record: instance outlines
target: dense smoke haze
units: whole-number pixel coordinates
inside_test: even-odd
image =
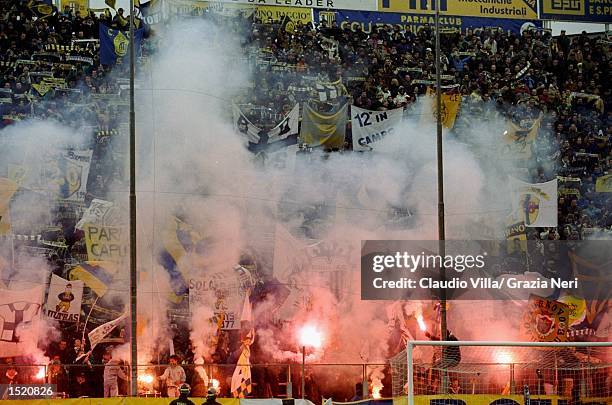
[[[253,305],[256,353],[274,363],[300,362],[299,327],[313,324],[323,331],[323,345],[306,353],[308,363],[384,364],[402,349],[402,338],[426,340],[424,332],[415,319],[422,316],[427,330],[432,331],[437,320],[434,301],[415,302],[367,301],[360,299],[360,251],[363,240],[434,240],[438,238],[436,130],[427,100],[421,99],[406,112],[399,131],[379,142],[373,153],[324,153],[316,150],[306,156],[296,155],[294,146],[258,156],[247,149],[248,142],[232,128],[231,100],[248,89],[253,75],[237,35],[205,20],[190,20],[153,29],[151,40],[157,49],[138,72],[136,93],[138,270],[138,341],[140,365],[158,361],[180,334],[172,325],[188,325],[188,338],[197,359],[211,364],[219,326],[212,321],[221,299],[204,288],[198,299],[177,295],[194,292],[182,289],[162,262],[173,241],[168,230],[179,230],[195,247],[171,258],[191,290],[200,280],[233,283],[231,295],[222,299],[241,309],[245,293],[252,293],[263,284],[271,286]],[[447,240],[502,240],[512,200],[509,178],[522,175],[497,147],[508,122],[499,117],[483,120],[479,114],[462,111],[462,118],[471,124],[468,140],[444,129],[444,181]],[[44,193],[54,186],[36,176],[50,152],[71,147],[75,150],[87,148],[87,134],[50,120],[20,122],[1,131],[0,161],[20,165],[31,161],[31,173],[23,177],[24,192],[16,193],[12,206],[26,206],[29,224],[51,222],[52,208],[36,203],[36,191]],[[512,301],[458,301],[448,304],[449,329],[461,340],[522,340],[520,325],[528,295]],[[42,258],[22,256],[10,273],[6,265],[1,277],[7,288],[29,288],[45,285],[51,268]],[[129,308],[129,271],[126,259],[119,266],[102,302],[111,303],[121,313]],[[29,342],[37,362],[48,363],[41,348],[59,339],[58,327],[44,316],[36,327],[38,340],[25,330],[21,336]],[[128,190],[123,186],[110,190],[109,199],[122,209],[118,223],[128,227]],[[367,378],[377,387],[385,377],[385,367],[369,367]],[[130,360],[128,344],[115,349],[115,358]],[[241,280],[235,265],[257,265]],[[29,225],[18,221],[25,216],[15,214],[15,234]],[[389,219],[396,212],[402,212],[399,225]],[[188,314],[175,310],[189,300]],[[331,268],[340,269],[334,278],[325,272]],[[121,139],[121,147],[128,148],[127,139]],[[115,172],[101,173],[113,178]]]
[[[139,317],[146,320],[147,330],[139,340],[143,348],[156,347],[147,340],[166,341],[169,337],[161,319],[154,321],[165,303],[163,290],[169,288],[169,278],[155,260],[161,245],[164,223],[178,212],[206,241],[207,253],[184,256],[182,265],[189,267],[190,279],[230,272],[245,251],[253,252],[266,265],[260,271],[270,276],[283,277],[270,265],[282,263],[284,258],[299,264],[300,252],[290,250],[292,245],[274,247],[274,235],[285,233],[296,240],[307,219],[303,217],[305,208],[318,204],[322,205],[327,216],[314,225],[306,243],[315,243],[312,237],[341,247],[337,260],[345,261],[346,275],[335,294],[330,289],[327,278],[313,271],[293,278],[305,295],[315,298],[309,305],[282,315],[286,323],[278,329],[269,329],[263,321],[257,331],[256,344],[276,362],[299,361],[301,354],[296,343],[296,326],[314,321],[325,331],[326,341],[322,348],[309,354],[308,361],[384,363],[390,351],[386,342],[394,327],[386,303],[361,301],[359,291],[359,252],[361,239],[403,239],[428,240],[437,238],[437,203],[435,145],[435,125],[420,113],[422,106],[418,104],[405,120],[399,133],[382,141],[372,155],[352,154],[311,155],[309,163],[289,158],[287,167],[280,169],[274,164],[274,153],[264,163],[245,149],[246,141],[234,132],[227,112],[230,101],[246,84],[251,74],[243,60],[238,39],[222,29],[204,22],[189,22],[154,33],[160,42],[160,50],[152,58],[151,71],[139,78],[143,88],[137,91],[139,194],[139,237],[142,272],[150,273],[145,290],[160,291],[157,298],[143,298],[154,305],[141,308]],[[501,217],[510,209],[504,163],[488,156],[486,172],[475,153],[479,142],[484,150],[503,132],[505,122],[500,120],[480,127],[468,144],[456,141],[451,134],[445,134],[445,193],[447,197],[447,238],[454,239],[503,238],[503,221],[491,222],[492,217]],[[192,306],[191,339],[199,356],[209,357],[211,348],[203,347],[216,328],[203,320],[212,316],[211,301]],[[390,229],[386,226],[389,207],[402,207],[412,214],[410,227]],[[484,335],[460,321],[450,321],[462,339],[489,339],[496,333]],[[273,302],[262,302],[255,310],[255,320],[275,318]],[[451,307],[452,319],[462,319],[472,311],[467,303]],[[213,46],[209,38],[224,37],[223,46]],[[497,304],[486,307],[493,321]],[[409,318],[415,314],[412,310],[401,315]]]

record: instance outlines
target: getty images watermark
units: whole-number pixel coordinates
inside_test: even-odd
[[[362,299],[378,300],[383,299],[428,299],[440,297],[443,292],[448,299],[528,299],[530,294],[547,296],[551,294],[560,293],[582,296],[588,298],[594,295],[594,283],[582,280],[585,272],[592,272],[593,266],[583,271],[575,263],[584,263],[585,257],[598,250],[595,242],[568,244],[564,242],[492,241],[448,241],[442,246],[436,241],[364,241],[362,245],[361,278]],[[601,263],[609,263],[605,257]]]

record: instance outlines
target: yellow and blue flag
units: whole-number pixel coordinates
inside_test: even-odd
[[[43,19],[52,16],[54,12],[54,6],[47,1],[37,1],[35,2],[30,2],[28,6],[34,15],[39,19]]]
[[[81,280],[92,290],[100,297],[104,296],[108,290],[108,287],[112,282],[114,276],[117,271],[117,265],[111,262],[93,261],[85,262],[72,269],[69,275],[69,280]]]
[[[126,55],[128,55],[130,44],[130,36],[128,31],[124,31],[113,29],[101,23],[99,27],[100,49],[100,62],[105,65],[111,65],[123,60]],[[145,28],[139,28],[134,31],[134,37],[137,55],[139,54],[140,46]]]
[[[170,297],[172,301],[179,303],[184,296],[188,295],[189,291],[187,282],[189,274],[187,267],[181,264],[181,260],[188,254],[195,251],[197,245],[202,239],[201,235],[196,232],[193,227],[180,219],[176,217],[172,217],[171,223],[167,227],[163,236],[163,248],[159,255],[159,262],[168,273],[173,296]]]

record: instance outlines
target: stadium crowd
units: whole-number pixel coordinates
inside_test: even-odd
[[[554,36],[543,30],[527,30],[520,34],[491,29],[476,29],[465,32],[443,31],[441,63],[445,91],[461,94],[463,102],[456,125],[457,137],[469,138],[469,125],[461,118],[477,115],[484,120],[505,117],[517,123],[530,122],[545,113],[530,159],[522,163],[531,181],[544,182],[559,176],[559,227],[538,229],[529,238],[570,240],[583,238],[594,233],[610,231],[612,227],[612,200],[609,193],[595,193],[596,178],[610,173],[612,130],[612,97],[610,88],[612,67],[611,43],[602,35]],[[297,22],[288,30],[286,21],[260,21],[253,17],[221,17],[206,14],[205,18],[221,18],[230,29],[242,33],[242,45],[259,73],[253,76],[254,86],[234,101],[244,107],[252,122],[271,127],[297,103],[312,97],[314,82],[341,83],[336,86],[356,106],[372,110],[382,110],[404,107],[408,115],[419,98],[424,96],[435,74],[433,29],[425,27],[417,32],[402,31],[398,26],[385,25],[368,32],[340,28],[336,22],[322,22],[315,27]],[[43,15],[27,1],[0,0],[0,128],[31,118],[58,120],[76,128],[89,127],[96,133],[114,130],[127,121],[127,114],[121,103],[122,83],[116,72],[123,67],[100,65],[98,53],[99,23],[119,29],[126,29],[128,17],[121,9],[115,14],[89,11],[85,16],[68,8]],[[105,379],[103,369],[89,366],[101,363],[101,358],[77,358],[85,345],[74,335],[66,336],[47,353],[52,362],[46,378],[71,396],[94,395],[101,385],[93,382]],[[5,359],[0,372],[0,383],[8,383],[35,372],[20,372],[12,365],[13,359]],[[87,198],[103,198],[109,179],[95,178]],[[145,56],[157,45],[154,34],[150,32],[143,45]],[[349,122],[345,149],[350,152],[352,141]],[[185,361],[194,362],[184,347]],[[188,383],[198,376],[188,371]],[[68,244],[75,239],[69,234]]]

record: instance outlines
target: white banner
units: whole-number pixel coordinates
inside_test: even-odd
[[[240,329],[241,313],[245,293],[241,276],[244,272],[243,268],[236,266],[235,273],[220,273],[208,274],[198,277],[193,277],[189,279],[189,305],[192,310],[201,306],[208,306],[214,309],[214,315],[217,322],[223,317],[223,322],[221,326],[221,330],[233,330]]]
[[[85,224],[100,225],[109,225],[108,221],[106,221],[106,218],[109,214],[113,206],[113,202],[111,202],[99,199],[93,199],[89,207],[84,212],[82,217],[76,225],[75,228],[83,231]]]
[[[530,227],[555,227],[558,225],[557,198],[557,179],[544,183],[536,183],[532,184],[523,182],[519,180],[515,180],[513,201],[512,202],[514,211],[519,214],[519,218],[524,218],[525,226]]]
[[[116,319],[108,322],[92,330],[88,335],[90,343],[91,350],[98,344],[120,324],[128,315],[127,312],[122,315]]]
[[[215,0],[216,3],[249,4],[259,6],[272,6],[295,7],[318,8],[325,9],[348,10],[375,11],[377,10],[377,0]]]
[[[20,338],[28,327],[39,317],[44,296],[42,287],[37,287],[29,290],[0,290],[0,357],[7,357],[24,356],[30,354],[32,341],[26,342]]]
[[[238,106],[233,105],[234,123],[235,127],[238,132],[246,136],[249,142],[253,144],[269,144],[289,138],[291,136],[297,136],[298,132],[299,118],[299,106],[297,103],[290,112],[280,123],[270,130],[266,131],[259,128],[250,122],[246,116],[242,112]]]
[[[360,108],[355,106],[351,106],[351,117],[353,145],[353,150],[358,151],[367,151],[373,149],[373,144],[398,131],[398,127],[401,123],[403,115],[403,108],[385,111],[372,111]]]
[[[49,318],[60,321],[73,322],[78,322],[80,318],[83,289],[83,281],[77,280],[69,281],[53,274],[51,280],[45,308],[45,313]]]
[[[275,127],[269,131],[268,135],[268,139],[267,143],[273,143],[278,141],[283,140],[291,136],[297,136],[298,132],[299,114],[299,104],[296,104],[287,116]]]

